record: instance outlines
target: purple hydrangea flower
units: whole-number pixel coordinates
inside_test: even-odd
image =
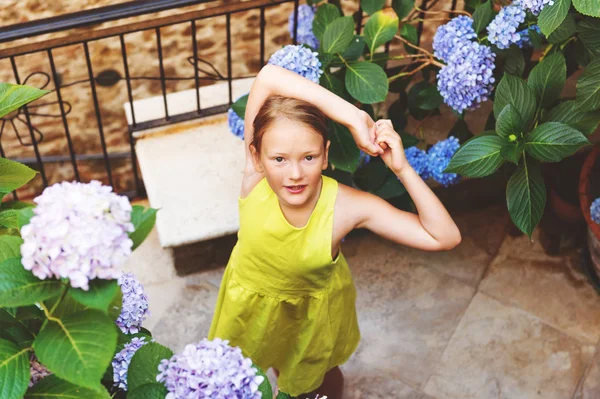
[[[520,35],[517,31],[518,26],[525,21],[526,12],[518,5],[511,5],[502,8],[491,23],[487,27],[489,41],[500,49],[507,49],[511,44],[516,43],[521,39]]]
[[[449,136],[447,139],[439,141],[430,148],[427,154],[428,162],[428,168],[433,178],[446,187],[459,181],[459,176],[455,173],[443,173],[443,171],[448,165],[452,157],[460,147],[460,144],[457,138],[453,136]]]
[[[141,284],[132,273],[124,273],[117,279],[122,292],[122,307],[120,315],[115,322],[124,334],[133,334],[138,333],[143,321],[150,313],[148,309],[148,300]]]
[[[537,16],[546,6],[551,6],[554,4],[554,0],[517,0],[512,4],[519,5],[524,9],[529,11],[533,14]]]
[[[445,102],[457,112],[462,113],[465,109],[476,108],[480,102],[486,101],[493,88],[494,79],[493,75],[495,55],[489,47],[473,42],[465,42],[463,46],[456,49],[449,57],[447,65],[441,68],[437,76],[438,80],[438,89]]]
[[[30,378],[28,386],[31,387],[44,378],[52,374],[49,370],[38,361],[36,356],[32,355],[30,362]]]
[[[244,139],[244,120],[231,108],[229,108],[228,113],[228,125],[231,132],[237,137]]]
[[[472,27],[473,20],[469,16],[462,15],[455,18],[438,28],[434,36],[433,43],[434,55],[441,60],[447,61],[449,57],[457,47],[461,47],[465,41],[467,42],[477,37],[476,33]]]
[[[133,243],[127,232],[132,232],[134,227],[130,220],[132,208],[127,197],[114,194],[110,186],[103,186],[98,180],[89,183],[69,182],[57,183],[46,188],[41,195],[33,199],[37,204],[29,224],[23,227],[21,232],[24,242],[21,246],[22,263],[25,269],[31,270],[34,275],[43,280],[47,278],[69,278],[71,287],[89,290],[89,281],[96,278],[105,279],[115,279],[121,274],[119,268],[130,257]]]
[[[372,157],[361,150],[360,152],[360,156],[359,157],[360,161],[359,161],[361,165],[365,165],[369,163]]]
[[[137,351],[148,342],[145,342],[145,337],[135,337],[128,343],[115,355],[112,361],[114,386],[127,391],[128,388],[127,383],[127,379],[128,369],[132,358]]]
[[[298,9],[297,42],[300,44],[305,44],[314,49],[319,49],[319,41],[314,34],[312,30],[312,26],[316,10],[316,6],[312,6],[304,4],[299,6]],[[290,35],[293,39],[294,29],[294,17],[295,13],[293,10],[288,19],[288,24]]]
[[[516,45],[520,48],[522,48],[526,46],[531,46],[530,30],[531,31],[536,31],[536,32],[541,34],[541,30],[538,25],[533,25],[519,32],[518,33],[520,37],[520,38],[516,43]]]
[[[595,223],[600,224],[600,198],[596,198],[592,203],[590,207],[591,218]]]
[[[318,58],[318,53],[300,45],[287,45],[273,54],[267,63],[276,65],[297,73],[302,76],[318,84],[322,73],[320,60]]]
[[[251,360],[243,356],[240,348],[228,346],[228,342],[217,338],[212,341],[204,339],[195,345],[187,345],[182,353],[175,355],[168,360],[162,360],[158,368],[160,372],[156,381],[164,383],[168,391],[166,399],[260,399],[262,395],[258,390],[259,385],[263,382],[264,377],[258,376]]]
[[[423,180],[425,180],[430,177],[428,166],[428,158],[426,152],[422,150],[415,146],[405,149],[405,155],[408,162],[415,172],[420,175]]]

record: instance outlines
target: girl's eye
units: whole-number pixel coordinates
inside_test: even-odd
[[[310,156],[306,156],[306,160],[308,161],[312,161],[314,158],[315,157],[308,155]]]
[[[283,158],[281,157],[275,157],[276,162],[280,163],[281,162],[283,161]]]

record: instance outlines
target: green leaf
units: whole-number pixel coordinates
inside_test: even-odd
[[[464,143],[473,137],[473,135],[464,119],[459,118],[455,123],[450,130],[451,134],[458,139],[460,144]]]
[[[17,162],[9,160],[5,158],[0,158],[0,192],[7,193],[12,191],[24,185],[34,178],[37,172],[27,166]],[[0,83],[0,87],[4,84]]]
[[[542,48],[545,46],[544,39],[545,37],[541,33],[534,29],[529,29],[528,33],[532,44],[532,47],[537,50]]]
[[[480,177],[487,176],[493,173],[500,167],[503,162],[500,152],[504,141],[499,137],[495,135],[488,135],[484,136],[477,136],[465,143],[456,153],[452,158],[444,173],[457,173],[463,176],[470,177]]]
[[[372,57],[376,49],[383,44],[391,40],[397,32],[399,21],[397,15],[378,11],[370,17],[365,26],[364,34],[366,42]]]
[[[31,305],[37,302],[43,301],[60,293],[62,286],[60,280],[51,279],[41,280],[32,274],[32,272],[27,270],[22,266],[20,258],[12,258],[0,263],[0,306],[22,306]]]
[[[100,399],[110,399],[111,397],[105,389],[97,391],[78,386],[67,381],[62,380],[53,374],[41,380],[28,390],[25,396],[25,399],[52,399],[63,398],[67,399],[71,398]]]
[[[538,16],[538,25],[543,34],[547,37],[552,33],[562,24],[568,13],[571,4],[571,0],[555,0],[553,5],[546,5]]]
[[[34,341],[34,350],[41,363],[60,378],[70,382],[99,392],[103,389],[100,385],[100,381],[114,354],[117,341],[117,329],[113,321],[101,312],[97,310],[88,309],[59,319],[54,315],[42,329]]]
[[[74,314],[79,313],[88,309],[87,307],[74,299],[69,295],[65,295],[63,296],[57,296],[50,299],[44,302],[47,308],[54,317],[62,319]],[[60,301],[57,306],[57,304],[60,299]]]
[[[28,349],[22,349],[18,347],[13,343],[4,339],[0,339],[0,398],[5,399],[18,399],[22,398],[26,391],[28,386],[30,374],[28,353]]]
[[[597,20],[590,18],[585,18],[578,24],[577,29],[580,38],[586,48],[595,55],[600,55],[600,25]]]
[[[166,386],[163,384],[155,382],[152,383],[144,384],[132,390],[130,389],[127,395],[127,399],[164,399],[168,392]]]
[[[321,43],[323,40],[323,36],[328,25],[335,20],[341,16],[340,11],[335,5],[326,3],[319,6],[313,20],[313,33]]]
[[[273,391],[270,383],[268,378],[264,372],[257,366],[253,364],[253,368],[255,369],[258,376],[262,376],[264,379],[262,383],[260,384],[258,389],[262,396],[262,398],[272,398],[273,396]]]
[[[288,394],[285,393],[281,391],[279,391],[276,397],[276,399],[294,399],[293,397]]]
[[[415,0],[392,0],[392,7],[393,9],[396,13],[399,19],[402,19],[409,15],[409,14],[412,10],[414,7]]]
[[[473,14],[473,28],[476,33],[480,33],[494,18],[494,14],[491,3],[489,0],[484,3],[478,6]]]
[[[2,226],[8,228],[13,228],[18,229],[19,227],[18,216],[17,211],[10,209],[6,210],[0,211],[0,226]]]
[[[408,148],[416,145],[419,144],[419,139],[411,134],[407,133],[401,131],[399,134],[400,134],[402,142],[404,148]]]
[[[566,64],[564,56],[558,52],[546,57],[532,69],[527,82],[528,86],[535,92],[538,103],[546,106],[554,102],[560,95],[566,81]]]
[[[330,137],[331,144],[329,151],[329,161],[338,169],[349,172],[354,172],[358,166],[360,156],[360,152],[353,139],[352,135],[345,126],[332,122],[332,126]]]
[[[15,110],[41,97],[49,92],[49,91],[23,85],[19,85],[7,83],[0,83],[0,118]]]
[[[343,55],[344,60],[349,61],[354,61],[359,59],[363,55],[365,51],[366,45],[365,39],[359,35],[355,35],[350,45],[346,50]]]
[[[364,61],[362,62],[352,63],[348,64],[345,80],[348,92],[357,100],[365,104],[369,104],[384,101],[388,93],[388,84],[387,75],[380,66]]]
[[[170,349],[155,342],[150,342],[139,349],[134,355],[131,361],[128,371],[128,385],[129,389],[133,390],[143,385],[156,382],[156,377],[159,373],[158,366],[163,359],[170,359],[174,353]]]
[[[401,37],[405,39],[412,44],[416,45],[418,41],[418,32],[416,27],[412,25],[408,24],[403,24],[401,30],[400,28],[400,33]],[[404,43],[404,47],[409,54],[415,54],[416,50]]]
[[[525,61],[522,50],[518,49],[517,47],[511,46],[506,52],[506,59],[504,63],[504,72],[521,78],[525,68]]]
[[[123,300],[122,292],[119,288],[114,296],[112,301],[109,305],[108,310],[108,315],[111,320],[116,320],[119,316],[121,312]]]
[[[505,107],[500,113],[496,121],[496,131],[498,135],[502,138],[506,140],[515,141],[519,137],[523,130],[523,125],[521,116],[517,109],[509,103]]]
[[[24,226],[30,223],[31,218],[34,216],[34,208],[32,207],[24,207],[26,208],[17,209],[15,210],[17,214],[17,218],[18,228],[19,230]]]
[[[548,36],[548,42],[555,44],[558,44],[563,42],[570,38],[576,31],[577,27],[575,19],[572,14],[568,14],[561,24]],[[532,31],[530,29],[530,34]]]
[[[354,22],[351,16],[341,17],[336,19],[326,27],[321,47],[325,53],[343,53],[348,47],[354,37]]]
[[[524,149],[524,141],[515,142],[514,143],[508,142],[504,142],[502,147],[500,153],[503,159],[518,165]]]
[[[568,100],[552,108],[544,120],[548,121],[561,122],[581,132],[586,135],[588,135],[594,132],[600,122],[600,111],[581,111],[574,100]]]
[[[341,98],[348,99],[348,94],[342,81],[332,74],[326,72],[321,75],[320,84],[327,89]]]
[[[20,349],[29,348],[33,342],[34,337],[27,327],[4,309],[0,308],[0,320],[2,327],[0,330],[0,337],[16,344]]]
[[[493,107],[494,114],[497,118],[506,105],[510,103],[514,107],[520,112],[524,126],[528,126],[534,118],[536,109],[536,100],[535,93],[532,89],[528,87],[526,82],[521,78],[505,74],[497,87]]]
[[[234,111],[241,119],[245,119],[245,111],[247,104],[248,98],[248,94],[245,95],[237,99],[231,106],[231,107]]]
[[[547,122],[538,126],[526,137],[525,148],[528,154],[539,160],[546,162],[557,162],[572,154],[580,148],[590,143],[586,137],[580,132],[567,125],[557,122]]]
[[[360,6],[364,12],[365,11],[368,15],[371,15],[380,10],[381,10],[385,3],[385,0],[361,0],[360,5]]]
[[[132,250],[136,249],[145,239],[151,231],[155,224],[157,209],[151,208],[146,209],[143,206],[135,205],[132,207],[131,222],[134,225],[135,231],[129,234],[129,238],[133,241],[133,245]]]
[[[593,17],[600,17],[600,0],[573,0],[573,4],[576,9],[582,14]]]
[[[88,292],[78,288],[69,287],[69,295],[74,299],[89,308],[100,310],[105,314],[107,314],[110,306],[120,288],[116,280],[105,280],[97,279],[90,281]]]
[[[35,208],[36,205],[33,203],[21,201],[11,201],[9,202],[5,202],[1,204],[1,209],[12,209],[16,210],[28,208]]]
[[[424,110],[430,110],[437,109],[443,102],[443,98],[440,94],[436,86],[430,86],[425,89],[419,92],[416,97],[416,106]]]
[[[364,191],[372,192],[375,191],[382,186],[385,182],[388,170],[385,164],[378,160],[372,159],[370,163],[364,165],[355,172],[353,176],[355,184]]]
[[[388,199],[398,197],[406,193],[406,189],[397,177],[389,170],[384,184],[372,193],[384,199]]]
[[[576,104],[581,111],[588,111],[600,108],[600,57],[595,57],[588,65],[578,79],[576,87],[577,91]]]
[[[513,222],[518,228],[530,237],[535,227],[539,222],[542,216],[544,210],[546,199],[546,190],[540,168],[535,162],[524,156],[521,161],[520,165],[510,178],[507,187],[507,204],[510,215]]]

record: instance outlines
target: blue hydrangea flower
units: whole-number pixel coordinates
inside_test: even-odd
[[[146,344],[145,337],[136,337],[124,346],[124,348],[115,355],[112,361],[114,386],[127,391],[127,375],[129,366],[132,358],[139,349]]]
[[[453,136],[449,136],[447,139],[439,141],[430,148],[427,154],[428,162],[428,168],[433,178],[434,179],[446,187],[456,183],[459,181],[459,176],[455,173],[443,173],[443,171],[448,165],[452,157],[460,147],[460,144],[457,138]]]
[[[258,390],[259,385],[263,382],[264,377],[258,376],[251,360],[243,356],[240,348],[229,346],[227,342],[217,338],[211,341],[205,339],[194,345],[187,345],[182,353],[174,355],[169,359],[162,360],[158,368],[159,373],[156,378],[158,382],[164,383],[168,391],[166,399],[203,399],[260,399],[262,395]]]
[[[425,180],[430,177],[428,166],[428,158],[426,152],[422,150],[415,146],[405,149],[405,155],[408,162],[415,171],[416,173],[420,175],[423,180]]]
[[[477,37],[477,36],[472,26],[473,20],[469,16],[462,15],[455,18],[438,28],[434,36],[433,43],[434,55],[440,59],[446,61],[455,48],[462,46],[464,41],[466,42]]]
[[[287,45],[273,54],[267,63],[276,65],[297,73],[302,76],[318,84],[322,73],[320,60],[318,58],[318,53],[300,45]]]
[[[304,4],[299,6],[298,9],[297,42],[300,44],[305,44],[314,49],[319,49],[319,41],[313,33],[312,26],[316,11],[316,7]],[[294,29],[294,17],[295,13],[293,10],[288,19],[288,23],[290,35],[293,39]]]
[[[530,31],[536,31],[536,32],[541,34],[541,30],[538,25],[533,25],[519,32],[518,33],[520,37],[520,38],[516,43],[516,45],[520,48],[522,48],[526,46],[530,46],[532,45],[530,35]]]
[[[365,153],[361,150],[360,153],[360,158],[359,156],[360,161],[359,161],[361,165],[365,165],[369,163],[371,159],[371,156]]]
[[[229,108],[228,113],[228,122],[229,130],[237,137],[243,140],[244,138],[244,120],[231,108]]]
[[[521,39],[520,35],[517,31],[520,24],[524,22],[526,14],[524,10],[518,5],[511,5],[502,8],[500,11],[487,27],[489,41],[500,49],[507,49],[511,44],[516,43]]]
[[[595,223],[600,224],[600,198],[596,198],[593,202],[590,207],[591,218]]]
[[[144,319],[150,314],[148,308],[148,300],[141,284],[132,273],[124,273],[117,279],[122,292],[122,306],[121,313],[115,322],[124,334],[133,334],[138,333]]]
[[[465,109],[476,108],[481,102],[486,101],[493,88],[494,79],[493,75],[495,55],[489,47],[473,42],[465,42],[463,46],[458,48],[449,56],[447,65],[441,68],[437,76],[438,89],[445,102],[457,112],[462,113]]]
[[[517,0],[514,4],[518,4],[524,9],[530,11],[532,14],[537,16],[546,6],[551,6],[554,4],[554,0]]]

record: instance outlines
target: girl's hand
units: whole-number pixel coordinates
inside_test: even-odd
[[[398,176],[403,170],[405,170],[410,167],[410,166],[406,158],[400,135],[395,131],[389,118],[388,120],[378,120],[375,124],[376,128],[375,135],[376,136],[375,141],[384,151],[381,157],[385,164]]]
[[[379,145],[375,144],[375,139],[376,135],[375,132],[376,128],[375,123],[367,112],[358,109],[357,121],[348,127],[359,149],[371,156],[377,156],[383,154],[383,150]]]

